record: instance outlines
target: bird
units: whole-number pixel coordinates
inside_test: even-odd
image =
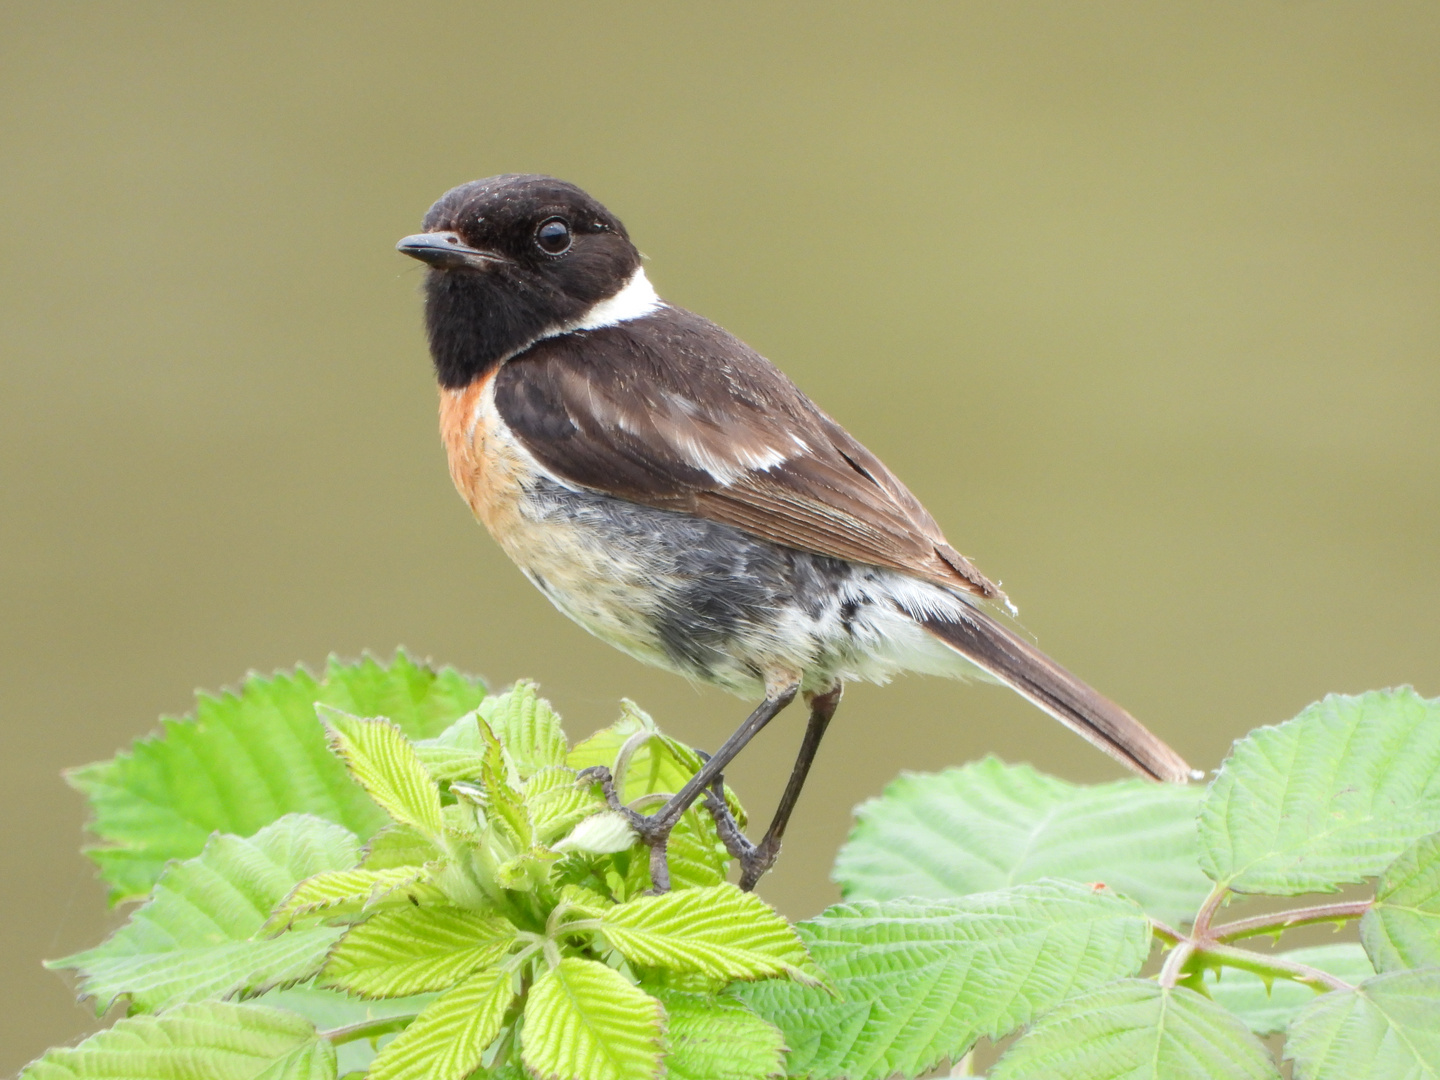
[[[1124,710],[1052,660],[1010,625],[1003,590],[949,544],[935,520],[895,475],[768,360],[713,322],[659,298],[646,275],[638,249],[617,217],[575,184],[542,174],[505,174],[461,184],[439,198],[397,250],[424,263],[424,323],[440,397],[440,428],[453,484],[505,553],[556,608],[595,636],[637,659],[760,702],[684,786],[651,815],[621,806],[606,769],[589,774],[648,846],[653,889],[669,887],[666,841],[684,811],[704,799],[749,891],[773,865],[806,777],[848,681],[884,682],[902,672],[985,679],[1006,685],[1132,770],[1153,780],[1183,783],[1193,775],[1183,759]],[[719,796],[725,768],[755,735],[798,696],[810,707],[805,737],[770,826],[757,844],[744,837]]]

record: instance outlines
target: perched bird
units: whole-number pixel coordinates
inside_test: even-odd
[[[443,195],[398,250],[427,264],[424,319],[440,391],[440,425],[455,486],[506,553],[557,608],[598,637],[641,660],[763,701],[695,776],[652,816],[626,811],[651,850],[652,883],[667,888],[666,838],[683,811],[704,796],[750,888],[772,864],[806,775],[847,680],[882,682],[903,671],[998,680],[1137,772],[1159,780],[1184,782],[1191,773],[1183,760],[1127,713],[1064,669],[996,618],[1004,593],[946,541],[930,513],[878,459],[815,405],[776,367],[719,326],[657,297],[622,222],[575,185],[542,175],[504,175],[464,184]],[[714,794],[723,769],[754,735],[799,694],[810,704],[808,730],[774,820],[758,845],[746,841]]]

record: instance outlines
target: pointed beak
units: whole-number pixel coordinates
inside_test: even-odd
[[[454,231],[438,231],[410,235],[399,241],[396,246],[398,251],[421,261],[437,269],[453,269],[466,267],[474,269],[483,269],[492,264],[503,261],[499,255],[468,246]]]

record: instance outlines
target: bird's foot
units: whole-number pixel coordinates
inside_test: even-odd
[[[642,813],[623,803],[615,786],[613,775],[608,767],[601,765],[586,768],[577,775],[576,785],[598,784],[608,807],[622,815],[641,840],[650,850],[651,893],[659,894],[669,891],[670,885],[667,852],[668,840],[675,823],[667,814],[668,804],[653,816]]]
[[[704,804],[715,823],[718,835],[730,855],[741,865],[740,887],[745,891],[752,891],[759,880],[776,862],[780,849],[780,839],[769,833],[758,845],[751,842],[740,827],[724,796],[723,777],[705,792]]]

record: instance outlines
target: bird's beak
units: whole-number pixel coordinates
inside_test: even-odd
[[[397,250],[438,269],[453,269],[465,267],[476,269],[483,269],[492,264],[503,261],[499,255],[468,246],[454,231],[438,231],[410,235],[397,242]]]

